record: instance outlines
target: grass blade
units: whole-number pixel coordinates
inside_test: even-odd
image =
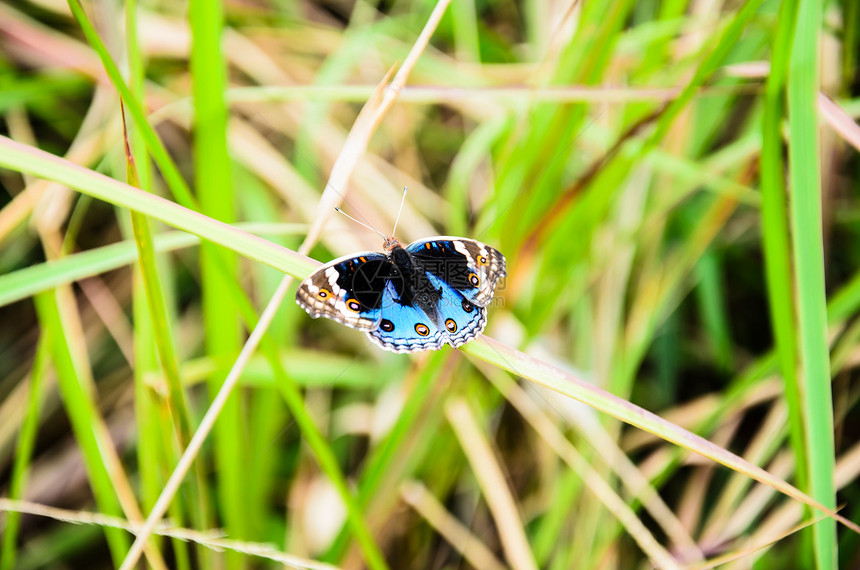
[[[10,500],[23,499],[29,466],[39,424],[40,403],[44,396],[42,392],[52,345],[51,330],[46,328],[39,343],[31,372],[26,414],[20,429],[8,493]],[[6,520],[0,552],[0,570],[10,570],[15,567],[16,545],[20,523],[20,513],[10,512]]]
[[[788,99],[790,142],[789,151],[790,198],[795,279],[797,285],[800,358],[804,398],[806,444],[809,451],[809,494],[831,510],[835,506],[834,467],[835,459],[833,418],[824,273],[821,177],[819,160],[820,144],[818,128],[819,57],[819,36],[822,19],[822,4],[816,0],[799,0],[797,22],[788,75]],[[825,520],[813,526],[816,567],[822,570],[836,567],[837,561],[835,520]]]
[[[799,488],[808,489],[808,464],[806,442],[804,435],[804,413],[796,362],[797,348],[797,328],[794,315],[795,303],[792,287],[787,199],[785,188],[782,123],[785,113],[785,85],[791,54],[791,47],[797,8],[797,0],[787,0],[781,4],[774,34],[771,70],[767,79],[763,112],[761,162],[762,222],[762,240],[771,322],[780,372],[784,381],[786,402],[789,410],[789,437],[796,461],[795,479]]]
[[[860,534],[860,526],[835,513],[833,509],[817,501],[788,483],[773,476],[763,469],[753,465],[734,454],[627,401],[608,393],[549,364],[533,358],[486,336],[482,336],[461,348],[460,350],[519,376],[536,382],[546,387],[577,400],[630,424],[749,476],[776,489],[782,493],[806,504],[830,516]]]
[[[22,144],[0,135],[0,166],[65,184],[81,192],[121,207],[140,212],[165,223],[226,247],[291,275],[304,278],[318,265],[306,257],[169,201],[127,185],[36,148]]]
[[[191,68],[194,108],[194,167],[196,192],[201,206],[201,212],[217,220],[229,223],[235,219],[235,200],[231,180],[231,164],[227,151],[227,109],[224,99],[226,66],[222,53],[223,8],[221,3],[204,0],[194,0],[190,3],[191,47]],[[217,473],[217,493],[223,522],[229,535],[243,540],[251,537],[251,522],[247,519],[248,490],[252,486],[251,473],[244,467],[248,464],[247,449],[241,439],[244,432],[241,417],[242,393],[233,393],[227,400],[214,427],[213,448]],[[213,356],[236,355],[241,348],[238,312],[232,293],[231,283],[236,279],[237,260],[235,254],[218,250],[216,245],[204,242],[200,250],[200,273],[206,352]],[[209,379],[210,398],[215,398],[224,382],[224,374],[220,371]],[[227,568],[236,569],[243,567],[242,559],[233,553],[227,553]]]

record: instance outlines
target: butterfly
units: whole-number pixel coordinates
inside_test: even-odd
[[[456,348],[476,338],[486,326],[486,307],[492,299],[496,283],[506,275],[505,258],[499,251],[478,241],[456,237],[438,236],[416,241],[404,247],[393,237],[385,236],[384,253],[374,252],[355,253],[334,260],[314,272],[301,283],[296,294],[296,301],[313,318],[326,317],[352,328],[365,331],[372,341],[384,349],[399,353],[440,349],[446,343]]]

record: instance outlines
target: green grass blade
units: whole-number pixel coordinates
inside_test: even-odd
[[[118,68],[113,61],[95,29],[92,25],[78,0],[68,0],[69,7],[88,41],[98,55],[110,80],[119,93],[124,103],[132,117],[140,133],[173,194],[179,202],[188,207],[195,203],[192,194],[175,164],[168,154],[166,149],[154,130],[148,125],[144,109],[123,80]]]
[[[721,266],[723,262],[714,251],[706,251],[695,267],[696,276],[700,279],[695,290],[704,328],[706,332],[711,350],[714,354],[716,367],[722,370],[732,370],[732,343],[729,324],[726,319],[725,295],[722,277],[723,273]]]
[[[835,505],[834,466],[835,462],[834,433],[824,274],[822,204],[817,101],[819,90],[819,36],[822,19],[822,6],[818,0],[799,0],[797,22],[788,75],[788,101],[790,138],[789,155],[790,199],[795,277],[797,286],[801,365],[806,421],[806,442],[809,453],[809,494],[830,509]],[[826,520],[813,525],[816,565],[821,570],[837,567],[836,521]]]
[[[148,219],[138,212],[131,212],[131,222],[138,255],[138,266],[147,298],[154,337],[162,369],[168,385],[167,405],[171,412],[180,442],[186,446],[191,436],[191,422],[188,404],[179,375],[179,361],[165,296],[157,269],[154,242]],[[128,180],[131,186],[137,186],[137,177],[133,160],[128,156]]]
[[[31,459],[39,424],[40,403],[44,396],[42,392],[52,345],[51,330],[45,329],[39,343],[30,376],[26,414],[19,433],[8,491],[8,498],[14,500],[23,499]],[[15,567],[17,541],[20,524],[20,513],[8,511],[0,550],[0,570],[10,570]]]
[[[121,207],[140,212],[165,223],[226,247],[296,277],[304,278],[317,267],[316,263],[303,256],[159,197],[142,191],[95,172],[86,169],[44,151],[19,143],[0,135],[0,166],[65,184],[81,192]]]
[[[147,299],[148,317],[152,328],[151,332],[168,389],[165,404],[170,413],[172,428],[181,446],[186,447],[192,436],[192,425],[191,412],[183,386],[179,371],[179,357],[177,353],[175,339],[165,296],[156,263],[155,250],[148,220],[144,215],[132,211],[132,225],[139,256],[140,279]],[[198,462],[195,466],[196,483],[189,491],[188,503],[194,515],[193,519],[199,527],[207,528],[212,525],[210,514],[209,501],[205,483],[206,479],[203,465]]]
[[[191,410],[187,401],[179,373],[179,362],[167,298],[161,282],[169,280],[159,269],[152,232],[148,218],[138,212],[130,212],[132,231],[138,255],[138,265],[134,275],[133,304],[135,332],[134,336],[135,364],[134,368],[136,421],[138,425],[138,464],[151,466],[141,471],[141,487],[151,509],[162,483],[160,475],[177,461],[176,443],[183,447],[190,441],[192,430]],[[211,517],[204,467],[199,463],[194,466],[196,481],[183,496],[184,504],[177,502],[171,505],[171,516],[179,524],[190,519],[197,528],[211,528],[214,524]],[[123,119],[127,181],[131,185],[152,193],[152,170],[145,140],[140,128],[129,128]],[[129,66],[129,88],[136,101],[145,101],[145,60],[138,41],[137,0],[128,0],[125,4],[126,43]],[[145,374],[160,369],[167,380],[168,390],[166,397],[160,400],[150,392],[144,382]],[[172,543],[176,569],[183,570],[190,568],[188,544],[175,539]],[[214,558],[209,550],[198,548],[198,555],[201,566],[211,565]],[[166,405],[172,422],[163,422],[161,416]]]
[[[629,402],[606,392],[555,367],[504,345],[484,335],[464,346],[460,350],[519,376],[529,379],[555,391],[577,400],[627,423],[749,476],[772,487],[782,493],[835,518],[856,532],[860,532],[860,527],[837,514],[830,508],[782,480],[736,455]]]
[[[232,188],[230,162],[227,150],[227,110],[224,98],[226,65],[222,53],[223,8],[221,3],[207,0],[192,0],[190,4],[191,48],[191,70],[194,105],[194,161],[195,185],[202,213],[229,224],[234,219],[235,197]],[[230,536],[240,539],[251,538],[251,522],[248,518],[248,489],[253,485],[252,474],[245,467],[248,463],[247,446],[243,444],[242,392],[234,392],[228,399],[215,425],[212,441],[217,475],[217,494],[223,523]],[[239,326],[236,317],[238,313],[233,299],[231,282],[236,280],[236,255],[216,250],[215,244],[203,243],[200,250],[201,287],[206,349],[211,356],[238,354],[241,347]],[[209,381],[210,398],[214,398],[224,382],[224,375],[218,372]],[[228,553],[226,557],[227,567],[233,569],[244,568],[243,558],[234,553]]]
[[[25,299],[42,291],[107,272],[136,262],[138,258],[137,249],[132,239],[72,254],[57,259],[34,265],[0,276],[0,307]],[[184,232],[172,231],[153,236],[154,248],[157,253],[170,252],[200,244],[199,237]],[[307,230],[304,224],[271,224],[245,223],[232,226],[244,231],[264,235],[299,234]]]
[[[787,199],[785,188],[782,123],[785,113],[785,84],[791,52],[797,5],[796,0],[786,0],[781,4],[774,34],[770,73],[767,80],[763,113],[761,162],[762,222],[762,238],[771,322],[780,372],[783,378],[789,414],[789,436],[796,460],[795,479],[799,488],[807,489],[808,475],[807,451],[804,436],[803,406],[796,368],[797,334],[794,312],[795,305],[792,287]]]
[[[101,512],[118,516],[123,515],[107,466],[109,462],[102,457],[102,444],[95,432],[107,433],[106,428],[96,429],[96,425],[103,422],[92,399],[92,379],[84,378],[87,374],[75,360],[75,356],[68,342],[74,335],[64,322],[57,296],[60,291],[50,291],[35,296],[36,309],[41,323],[52,340],[51,352],[58,379],[58,384],[76,440],[80,448],[92,491]],[[114,563],[119,566],[130,546],[128,535],[123,531],[105,528],[105,533]]]
[[[253,525],[253,537],[264,536],[270,521],[282,521],[281,513],[273,513],[271,498],[284,486],[283,453],[272,453],[272,441],[278,441],[284,428],[290,421],[286,406],[276,389],[269,366],[263,363],[265,378],[271,381],[265,388],[256,390],[244,390],[248,401],[244,414],[247,430],[254,435],[248,446],[249,463],[246,467],[254,476],[254,485],[249,489],[248,516]],[[277,199],[263,182],[240,167],[235,169],[235,185],[242,190],[242,199],[239,204],[243,216],[260,222],[277,222],[282,216]],[[276,351],[282,364],[298,384],[304,384],[290,368],[291,358],[283,358],[283,350],[297,334],[297,325],[301,317],[288,302],[283,302],[279,308],[266,332],[266,337],[279,347]],[[254,284],[250,296],[257,299],[271,299],[284,275],[270,268],[254,263],[249,272]],[[274,238],[275,242],[285,246],[296,246],[301,238]],[[337,377],[338,370],[327,378]]]

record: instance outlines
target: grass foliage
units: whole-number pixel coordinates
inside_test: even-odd
[[[510,1],[227,3],[192,0],[188,4],[72,1],[0,6],[0,568],[111,568],[390,568],[848,568],[860,564],[858,384],[853,371],[860,345],[860,202],[858,196],[860,7],[857,2],[747,0],[735,3]],[[336,205],[382,231],[391,229],[403,186],[409,189],[397,236],[405,242],[432,235],[461,235],[489,243],[507,255],[508,275],[489,311],[487,334],[460,349],[408,356],[384,353],[356,331],[309,317],[292,302],[294,283],[334,256],[381,247],[377,235],[332,212]]]

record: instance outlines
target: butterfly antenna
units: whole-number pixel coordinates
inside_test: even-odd
[[[404,185],[401,201],[400,207],[399,207],[393,230],[392,231],[392,236],[396,235],[396,230],[405,200],[407,189]]]
[[[384,239],[388,236],[386,236],[374,228],[358,220],[341,210],[339,207],[335,206],[334,209],[338,212],[355,222],[364,227],[378,234]]]

